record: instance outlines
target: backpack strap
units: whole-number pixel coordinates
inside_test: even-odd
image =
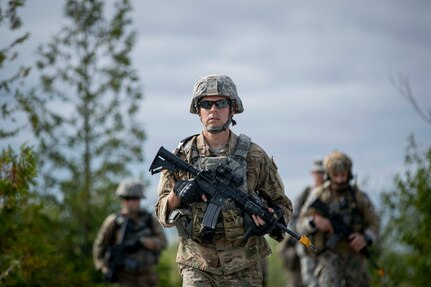
[[[244,160],[246,159],[251,143],[251,138],[243,134],[240,134],[238,140],[238,141],[234,155],[243,159]]]
[[[125,222],[126,221],[124,216],[119,212],[118,211],[115,215],[114,224],[115,222],[115,227],[112,233],[110,241],[113,244],[118,243],[116,237],[117,232]]]

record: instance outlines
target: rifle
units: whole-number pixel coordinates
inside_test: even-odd
[[[347,238],[354,232],[352,228],[344,223],[342,216],[339,214],[331,212],[328,204],[317,198],[310,206],[309,208],[315,209],[317,213],[318,213],[325,217],[330,221],[334,231],[331,236],[326,242],[325,247],[333,249],[340,239]],[[366,257],[377,271],[378,274],[383,277],[385,273],[384,269],[378,266],[374,259],[369,251],[367,246],[366,246],[360,250],[360,253]]]
[[[195,180],[205,194],[209,196],[208,206],[204,215],[202,224],[205,231],[214,231],[217,220],[223,205],[228,199],[233,200],[239,208],[250,215],[254,214],[261,217],[270,227],[270,232],[276,228],[283,230],[293,237],[306,247],[314,248],[309,238],[303,235],[302,236],[287,228],[280,220],[284,216],[275,217],[273,213],[269,212],[267,208],[263,202],[255,198],[251,194],[237,191],[238,187],[243,183],[243,179],[238,176],[232,175],[230,168],[221,164],[216,168],[215,175],[206,170],[202,171],[197,169],[193,166],[167,150],[162,145],[156,155],[149,169],[152,175],[166,169],[174,172],[181,170],[189,173],[195,176]],[[246,240],[251,230],[251,226],[245,233]]]
[[[126,246],[124,245],[126,232],[129,224],[129,218],[125,217],[125,222],[122,223],[119,234],[119,238],[118,243],[114,244],[115,245],[109,247],[105,255],[105,259],[108,263],[108,270],[104,277],[105,281],[113,283],[118,281],[118,270],[121,268],[126,268],[132,270],[137,269],[139,264],[134,260],[130,258],[127,258],[126,250]]]

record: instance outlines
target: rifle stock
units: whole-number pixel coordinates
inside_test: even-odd
[[[167,150],[162,145],[156,155],[150,167],[151,174],[159,173],[163,170],[169,170],[173,172],[180,170],[188,172],[194,176],[195,180],[202,189],[205,194],[209,196],[209,212],[204,214],[203,227],[207,229],[213,229],[215,225],[220,212],[221,207],[227,199],[233,200],[239,208],[251,215],[254,214],[259,216],[272,228],[277,228],[284,231],[304,245],[304,246],[314,248],[309,238],[305,236],[296,233],[280,222],[280,218],[276,218],[273,213],[270,213],[265,205],[247,193],[237,191],[238,187],[242,184],[242,179],[232,175],[230,169],[220,164],[217,168],[215,176],[206,171],[199,170]],[[246,238],[248,233],[246,230]]]

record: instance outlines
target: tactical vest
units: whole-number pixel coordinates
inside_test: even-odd
[[[363,234],[365,229],[365,225],[364,218],[362,214],[362,207],[357,199],[358,190],[356,186],[350,186],[343,196],[333,196],[331,191],[329,189],[329,185],[324,185],[321,193],[319,197],[322,201],[328,204],[331,213],[340,215],[343,220],[343,223],[351,228],[355,232]],[[331,235],[327,233],[317,232],[314,236],[314,241],[317,251],[324,252],[326,242]],[[353,252],[348,239],[344,238],[335,245],[334,251],[341,253],[346,253]]]
[[[246,176],[247,166],[246,159],[251,142],[251,139],[245,135],[239,135],[235,151],[229,155],[213,156],[209,157],[205,156],[200,156],[196,144],[196,137],[192,140],[185,141],[182,150],[187,156],[187,161],[200,170],[206,170],[211,173],[215,173],[217,167],[221,164],[226,166],[231,169],[233,175],[243,178],[243,182],[238,188],[238,192],[243,192],[247,193],[247,180]],[[240,209],[236,207],[233,201],[227,200],[224,204],[215,229],[215,235],[223,235],[229,240],[238,240],[243,238],[244,234],[243,217],[243,213]],[[207,203],[201,202],[191,203],[191,225],[189,229],[191,239],[201,243],[207,243],[207,235],[203,233],[202,221],[207,207]]]
[[[125,235],[124,242],[131,241],[139,240],[139,238],[150,237],[154,235],[153,225],[152,220],[152,216],[149,212],[141,211],[139,217],[135,220],[130,220],[126,230]],[[137,262],[138,270],[141,270],[146,268],[157,263],[160,256],[160,252],[152,251],[143,247],[139,249],[128,253],[127,256],[128,258]],[[122,224],[124,224],[125,220],[124,216],[118,213],[115,220],[117,226],[115,234],[118,239],[120,229]]]

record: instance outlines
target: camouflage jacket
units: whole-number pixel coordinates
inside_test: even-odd
[[[247,241],[242,238],[231,239],[226,233],[217,233],[214,242],[207,244],[198,242],[189,237],[181,237],[177,255],[177,262],[217,274],[229,274],[248,267],[271,253],[268,244],[263,236],[252,236]],[[251,143],[246,156],[246,183],[245,192],[255,192],[269,203],[273,204],[283,209],[286,222],[291,218],[292,206],[291,202],[284,193],[284,186],[280,178],[274,161],[265,153],[263,149],[254,143]],[[192,178],[186,173],[172,173],[165,170],[161,176],[158,188],[159,199],[156,205],[156,215],[164,227],[172,227],[173,223],[169,221],[169,215],[167,205],[168,196],[177,180],[186,180]],[[205,141],[202,134],[190,138],[188,145],[198,151],[198,157],[214,157]],[[228,156],[235,153],[239,139],[232,131],[228,145],[217,156],[223,155]],[[178,156],[193,164],[192,154],[188,148],[175,151]],[[282,240],[284,234],[273,235],[276,240]],[[199,207],[207,203],[201,203]]]

